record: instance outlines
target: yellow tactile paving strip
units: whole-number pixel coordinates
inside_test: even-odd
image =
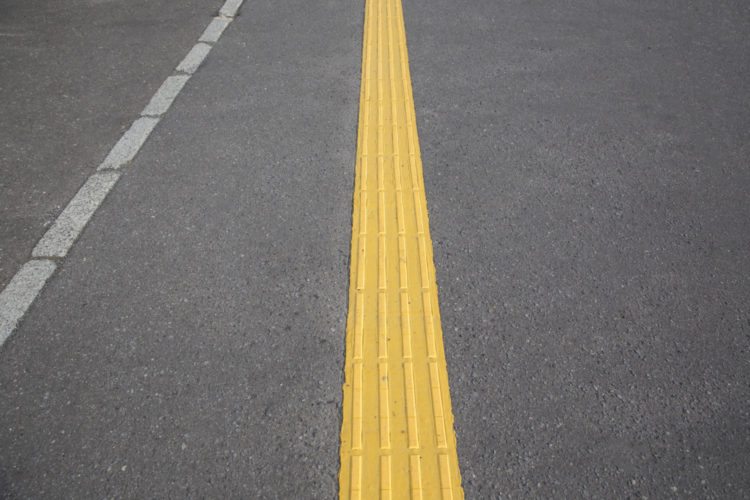
[[[350,284],[341,439],[340,497],[345,498],[463,498],[457,457],[428,218],[409,69],[401,0],[366,0],[362,74],[353,219]]]

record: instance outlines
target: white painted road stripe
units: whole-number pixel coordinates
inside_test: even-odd
[[[121,174],[117,172],[103,172],[92,175],[76,194],[51,227],[36,245],[32,252],[32,257],[64,257],[91,217],[117,181]]]
[[[220,37],[225,29],[232,20],[227,18],[221,17],[215,17],[205,30],[199,39],[199,42],[213,43],[217,42]]]
[[[115,145],[97,170],[112,169],[117,169],[124,165],[133,159],[140,149],[158,122],[159,118],[147,117],[141,117],[136,120]]]
[[[172,103],[184,86],[187,81],[190,77],[187,75],[174,75],[167,78],[152,98],[148,105],[144,109],[141,114],[155,116],[163,114],[168,110]]]
[[[223,16],[231,18],[235,17],[243,1],[244,0],[226,0],[225,4],[222,7],[219,13],[222,17]]]
[[[185,73],[192,74],[196,71],[210,51],[212,46],[204,43],[197,43],[185,57],[176,69],[176,71]]]
[[[173,75],[167,78],[142,112],[142,116],[135,120],[98,167],[96,171],[117,169],[124,166],[136,156],[163,114],[167,111],[192,74],[200,65],[211,50],[211,45],[197,42],[175,70],[187,75]],[[32,257],[47,257],[64,258],[67,253],[97,209],[122,174],[114,171],[94,172],[72,199],[32,251]],[[29,261],[19,269],[0,295],[0,347],[6,341],[56,268],[55,262],[47,259]],[[214,18],[200,37],[199,42],[215,43],[235,16],[243,0],[227,0],[220,12],[220,17]]]
[[[0,347],[13,331],[15,327],[55,269],[55,262],[48,260],[31,260],[22,266],[6,287],[0,294]]]

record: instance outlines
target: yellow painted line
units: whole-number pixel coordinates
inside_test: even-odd
[[[347,326],[339,484],[341,498],[463,498],[439,312],[438,299],[410,76],[401,0],[366,0],[364,39],[352,235],[349,310]]]

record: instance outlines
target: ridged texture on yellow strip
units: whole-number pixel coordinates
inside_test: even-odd
[[[340,496],[344,498],[463,498],[458,463],[439,312],[437,292],[420,155],[409,71],[401,0],[366,0],[363,60],[353,220],[349,308],[347,328],[345,375],[341,445]]]

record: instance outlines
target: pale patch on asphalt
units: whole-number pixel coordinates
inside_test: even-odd
[[[97,170],[106,172],[95,172],[80,189],[33,249],[32,256],[36,258],[43,257],[64,258],[120,176],[119,172],[106,171],[124,167],[136,156],[163,114],[167,111],[190,77],[199,67],[215,43],[235,16],[244,0],[227,0],[220,11],[219,17],[214,18],[201,35],[198,42],[188,53],[176,69],[178,73],[167,78],[142,112],[111,150]],[[0,347],[8,338],[56,268],[55,262],[45,259],[27,261],[0,294]]]
[[[186,75],[174,75],[167,78],[153,97],[141,114],[144,115],[156,116],[165,113],[169,108],[190,77]]]
[[[55,269],[55,262],[48,260],[32,260],[23,265],[6,287],[0,294],[0,347],[13,331],[15,327]]]
[[[122,174],[115,172],[104,172],[92,175],[76,194],[51,227],[38,243],[32,252],[32,257],[64,257],[91,217]]]
[[[158,122],[159,118],[141,117],[134,122],[130,128],[115,145],[97,170],[112,169],[117,169],[131,161],[138,152]]]

